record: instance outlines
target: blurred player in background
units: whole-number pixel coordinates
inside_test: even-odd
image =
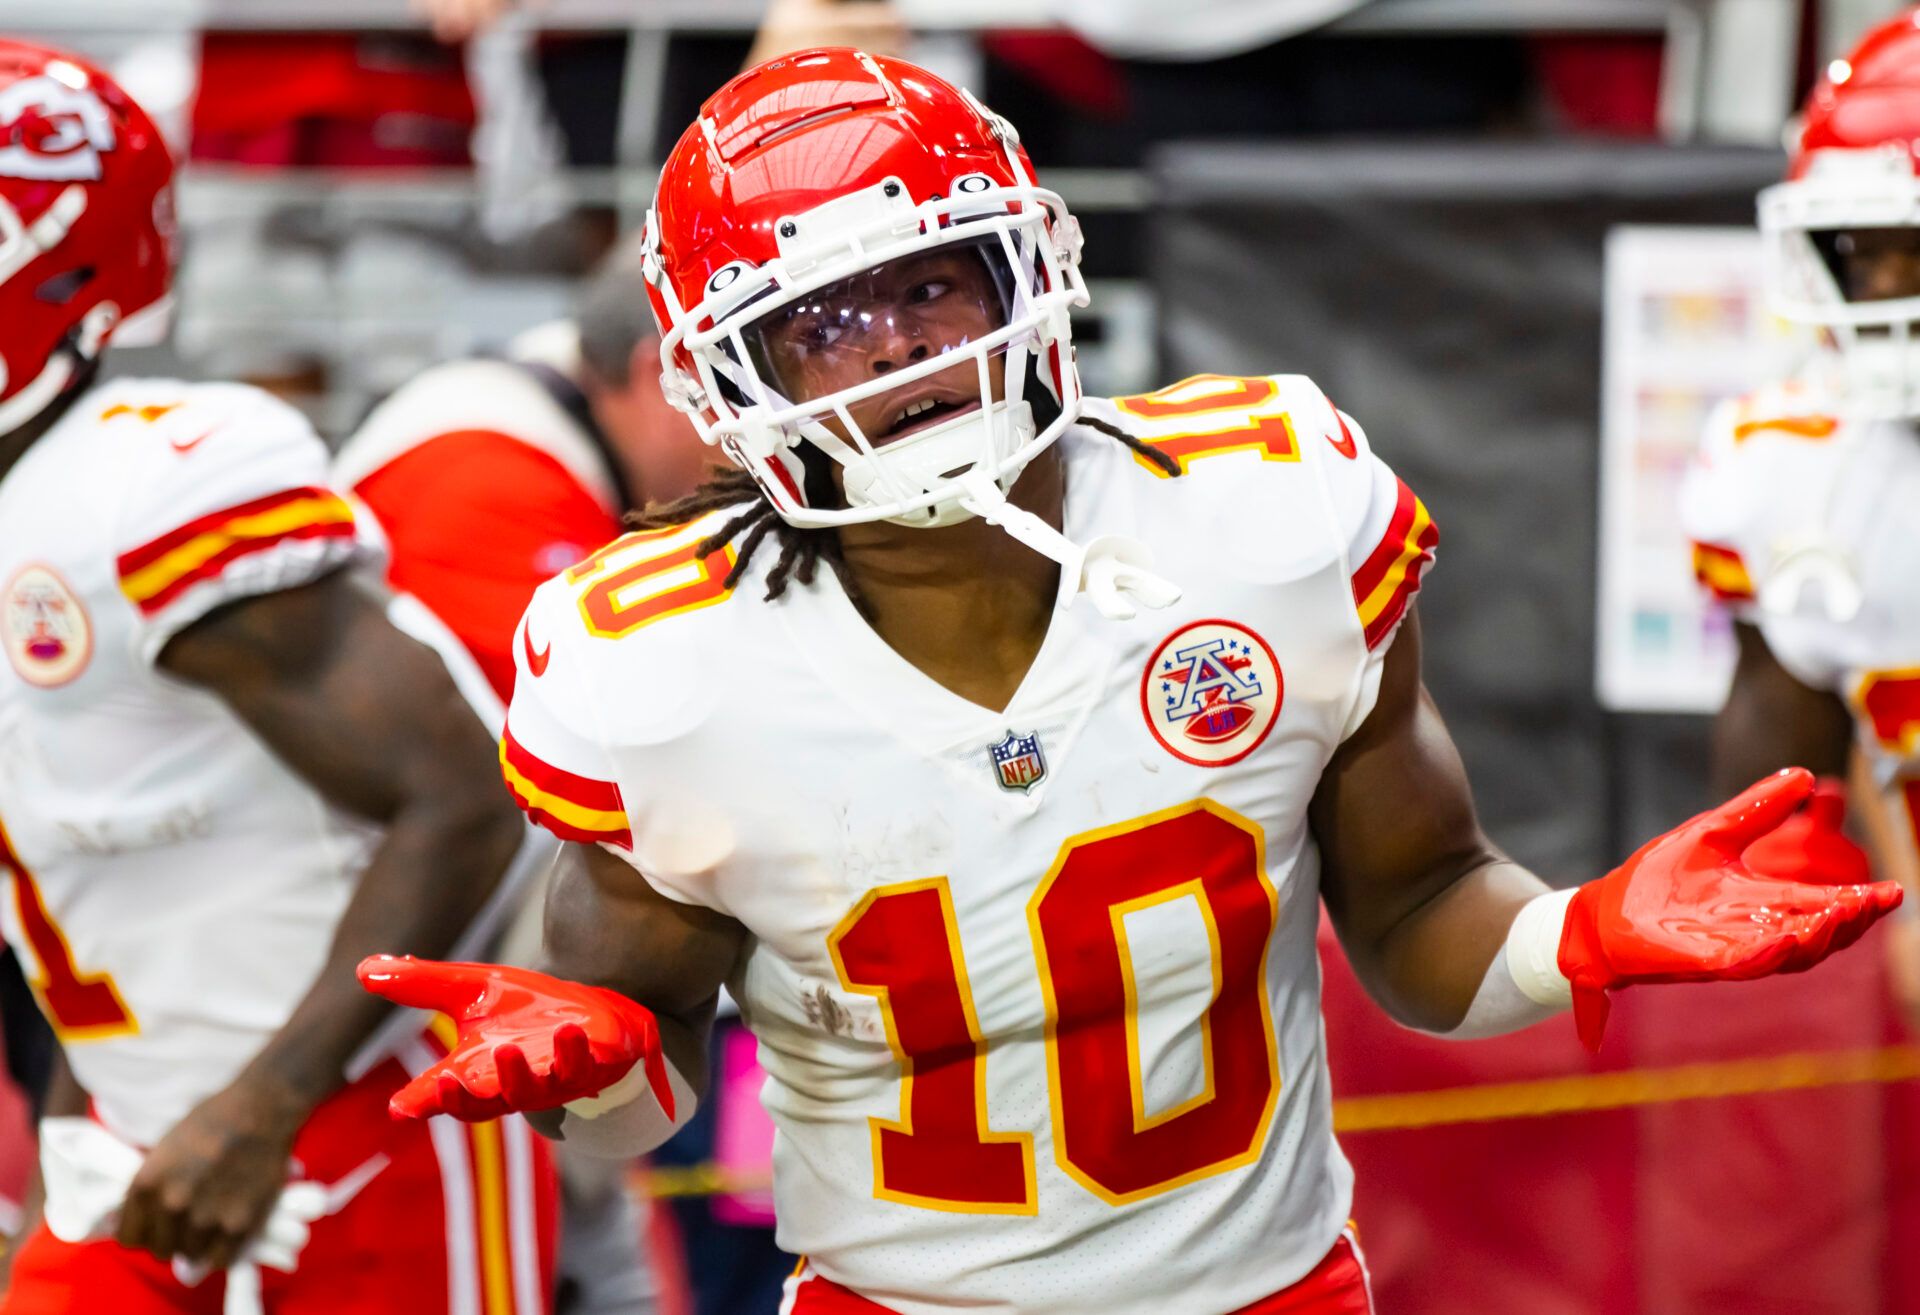
[[[1371,1301],[1347,1222],[1352,1178],[1332,1135],[1313,936],[1323,897],[1360,977],[1398,1019],[1450,1036],[1492,1035],[1574,1006],[1583,1036],[1597,1045],[1611,989],[1642,982],[1732,979],[1812,966],[1896,904],[1898,887],[1800,885],[1750,874],[1738,854],[1796,807],[1811,779],[1784,773],[1663,837],[1578,891],[1550,892],[1481,835],[1460,761],[1422,684],[1413,597],[1437,537],[1428,515],[1347,418],[1304,378],[1199,376],[1142,398],[1081,397],[1067,311],[1084,300],[1077,228],[1059,197],[1038,187],[1011,125],[927,70],[841,48],[801,52],[746,72],[714,95],[668,160],[648,227],[667,392],[737,466],[541,588],[521,626],[503,768],[522,806],[557,835],[590,847],[547,906],[552,977],[516,970],[377,959],[361,970],[374,990],[456,1015],[461,1048],[396,1099],[397,1110],[474,1117],[527,1108],[569,1141],[623,1155],[657,1144],[702,1101],[706,1029],[724,981],[761,1042],[782,1244],[809,1257],[790,1285],[792,1311],[1365,1312]]]
[[[1788,763],[1805,764],[1829,779],[1793,829],[1847,864],[1853,879],[1865,879],[1867,860],[1841,832],[1850,754],[1858,752],[1853,797],[1885,874],[1920,892],[1920,447],[1920,80],[1920,10],[1911,10],[1869,32],[1849,59],[1834,62],[1810,96],[1787,178],[1760,196],[1770,309],[1791,322],[1818,330],[1824,348],[1802,373],[1716,410],[1685,488],[1683,514],[1699,578],[1735,617],[1739,656],[1733,683],[1715,729],[1715,772],[1721,787]],[[1911,1022],[1920,1022],[1920,905],[1910,904],[1891,928],[1892,980]],[[1792,864],[1761,851],[1758,860],[1784,874]]]
[[[619,534],[622,515],[649,502],[679,497],[697,483],[710,458],[688,425],[659,395],[657,353],[637,240],[613,253],[586,286],[576,319],[525,333],[502,357],[457,360],[430,368],[404,385],[372,411],[335,457],[334,475],[374,512],[390,544],[390,581],[420,599],[457,634],[503,700],[513,691],[512,637],[519,618],[539,583]]]
[[[13,892],[0,917],[71,1065],[57,1073],[41,1129],[44,1214],[12,1261],[7,1314],[241,1312],[542,1312],[548,1309],[552,1194],[547,1154],[518,1119],[453,1136],[400,1129],[386,1117],[387,1096],[438,1053],[421,1020],[368,1008],[351,966],[372,947],[452,947],[542,852],[497,790],[488,733],[455,678],[484,700],[481,678],[417,604],[390,602],[351,569],[371,556],[351,506],[328,488],[325,449],[297,413],[250,387],[162,380],[96,381],[102,350],[130,321],[160,312],[170,283],[172,162],[147,117],[107,76],[73,57],[9,41],[0,44],[0,636],[0,858]]]

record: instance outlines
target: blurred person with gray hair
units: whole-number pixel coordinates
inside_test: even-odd
[[[630,241],[616,248],[588,281],[575,319],[538,327],[518,337],[503,356],[466,358],[437,365],[414,377],[374,409],[336,456],[335,476],[372,510],[391,542],[390,582],[425,602],[454,630],[503,696],[511,692],[513,627],[536,585],[618,534],[624,511],[677,496],[696,483],[707,463],[704,447],[658,392],[656,343],[645,302],[638,247]]]

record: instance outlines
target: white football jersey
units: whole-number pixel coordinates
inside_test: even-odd
[[[1804,684],[1840,696],[1855,714],[1859,740],[1897,811],[1920,825],[1920,514],[1920,430],[1910,422],[1848,420],[1834,398],[1816,384],[1791,382],[1720,407],[1711,418],[1698,460],[1684,485],[1682,513],[1700,579],[1739,618],[1758,626],[1777,661]]]
[[[1089,402],[1088,413],[1152,442],[1187,470],[1173,479],[1110,437],[1078,425],[1061,440],[1068,473],[1064,532],[1081,544],[1112,533],[1143,542],[1185,597],[1126,623],[1103,619],[1084,599],[1057,613],[1033,666],[1004,712],[965,702],[906,663],[863,620],[830,574],[763,602],[772,543],[730,592],[731,548],[695,555],[725,511],[678,530],[628,535],[541,588],[524,620],[502,763],[522,806],[557,835],[610,846],[668,896],[732,915],[754,938],[729,983],[758,1039],[772,1118],[779,1241],[828,1278],[908,1315],[964,1307],[998,1311],[1225,1312],[1286,1287],[1323,1259],[1347,1219],[1352,1175],[1332,1136],[1315,951],[1319,869],[1306,811],[1328,758],[1373,706],[1383,656],[1437,538],[1425,510],[1306,379],[1198,377],[1145,397]]]
[[[12,891],[0,917],[82,1086],[111,1130],[137,1145],[151,1144],[198,1102],[226,1085],[286,1018],[321,968],[335,925],[379,832],[335,810],[269,751],[219,698],[157,671],[154,660],[170,637],[221,603],[301,584],[368,552],[350,506],[326,487],[326,451],[300,414],[260,391],[239,385],[120,380],[89,390],[0,481],[0,842],[0,868],[10,869]]]

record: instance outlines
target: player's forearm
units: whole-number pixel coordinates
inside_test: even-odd
[[[1487,986],[1490,974],[1504,967],[1498,961],[1520,909],[1549,889],[1538,877],[1509,860],[1489,857],[1473,864],[1406,915],[1370,948],[1349,946],[1349,955],[1373,998],[1402,1024],[1430,1032],[1450,1033],[1459,1028]]]
[[[426,797],[400,810],[364,872],[335,932],[323,967],[306,995],[242,1077],[268,1082],[311,1106],[340,1086],[348,1060],[388,1013],[388,1006],[359,987],[354,968],[366,956],[382,953],[443,957],[481,910],[508,869],[526,833],[516,814],[495,799],[460,801]]]

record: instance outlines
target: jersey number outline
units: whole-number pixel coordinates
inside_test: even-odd
[[[1184,475],[1194,461],[1240,451],[1256,451],[1264,461],[1299,462],[1299,444],[1290,414],[1280,406],[1279,386],[1269,378],[1198,374],[1148,394],[1115,398],[1114,405],[1124,413],[1148,420],[1234,416],[1211,425],[1171,433],[1140,435],[1142,441],[1172,457]],[[1168,472],[1136,453],[1135,460],[1158,477],[1169,478]]]
[[[731,545],[723,545],[702,556],[695,549],[711,532],[698,522],[662,530],[630,533],[612,541],[565,571],[568,583],[588,586],[578,594],[578,607],[588,632],[600,638],[619,639],[652,622],[722,602],[732,591],[725,583],[736,557]]]
[[[1046,1008],[1045,1040],[1055,1161],[1063,1171],[1096,1197],[1117,1207],[1252,1163],[1265,1143],[1280,1091],[1279,1057],[1266,984],[1267,953],[1278,916],[1278,896],[1266,872],[1264,834],[1257,823],[1206,798],[1068,838],[1026,906]],[[974,1010],[947,878],[935,877],[870,890],[829,935],[829,949],[843,988],[878,999],[887,1039],[902,1070],[901,1118],[872,1118],[875,1198],[966,1213],[1033,1214],[1037,1209],[1031,1133],[990,1130],[986,1104],[986,1046]],[[1213,989],[1200,1023],[1205,1078],[1201,1091],[1173,1107],[1148,1113],[1138,1024],[1139,1002],[1126,924],[1129,914],[1190,899],[1210,940]]]
[[[64,1043],[94,1041],[138,1032],[138,1024],[109,973],[85,974],[76,966],[66,936],[47,910],[37,883],[15,850],[3,824],[0,824],[0,867],[11,873],[16,914],[39,970],[28,981],[58,1039]]]
[[[1920,757],[1920,668],[1868,673],[1856,686],[1854,702],[1860,714],[1866,718],[1883,748],[1906,758]],[[1900,782],[1914,845],[1920,850],[1920,778],[1909,777]]]

